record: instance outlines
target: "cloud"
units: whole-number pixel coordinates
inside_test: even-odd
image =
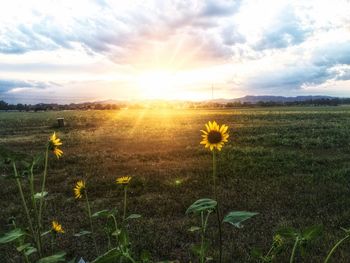
[[[310,29],[305,27],[302,23],[301,18],[297,16],[295,9],[291,6],[286,6],[279,14],[277,18],[275,19],[273,24],[264,30],[261,39],[252,47],[257,50],[274,49],[279,49],[297,45],[304,42],[309,35],[311,34]]]
[[[96,89],[102,92],[99,86],[108,85],[106,81],[126,81],[110,88],[108,92],[117,94],[129,94],[122,90],[126,87],[131,87],[138,75],[146,71],[166,70],[176,72],[206,72],[203,82],[189,74],[191,87],[185,87],[196,92],[202,91],[202,98],[207,92],[206,87],[211,85],[212,80],[222,83],[233,79],[234,90],[227,85],[226,95],[233,90],[243,93],[264,93],[283,94],[287,92],[299,93],[307,85],[323,85],[330,81],[337,82],[349,80],[350,51],[350,21],[346,11],[350,3],[342,0],[336,5],[325,0],[311,0],[306,2],[241,0],[190,0],[138,1],[84,0],[49,2],[43,0],[31,1],[10,0],[0,11],[0,76],[4,77],[0,82],[0,93],[16,89],[36,89],[36,94],[47,92],[45,96],[55,96],[47,90],[65,93],[85,93],[86,81],[90,81],[87,89]],[[226,68],[222,71],[218,70],[209,74],[215,68]],[[78,83],[72,89],[69,83]],[[54,86],[51,80],[62,85]],[[21,9],[17,8],[19,3],[23,5]],[[98,96],[97,92],[93,92],[93,96]],[[66,83],[70,88],[65,89]]]
[[[12,90],[25,89],[29,88],[40,89],[44,89],[53,86],[60,86],[56,83],[52,82],[46,82],[27,80],[16,80],[0,79],[0,93],[11,92]]]

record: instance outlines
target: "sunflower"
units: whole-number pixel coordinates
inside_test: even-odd
[[[116,184],[127,185],[128,185],[132,177],[130,176],[126,176],[122,177],[116,179]]]
[[[57,148],[56,148],[52,150],[54,151],[53,152],[56,156],[58,158],[62,156],[63,152],[61,149]]]
[[[74,194],[76,199],[78,199],[82,198],[83,194],[83,193],[85,190],[85,182],[82,180],[81,180],[77,182],[74,188]]]
[[[52,230],[56,233],[61,233],[61,234],[65,233],[64,229],[63,229],[61,224],[60,224],[56,221],[52,221]]]
[[[202,134],[202,141],[199,143],[205,145],[205,149],[209,147],[211,151],[215,148],[220,151],[224,144],[224,143],[228,141],[229,134],[227,133],[228,127],[227,125],[218,125],[215,121],[211,122],[210,121],[205,125],[207,130],[208,131],[202,130],[200,131],[204,134]]]
[[[49,141],[49,149],[54,153],[57,158],[61,157],[63,153],[64,152],[60,149],[58,147],[62,145],[62,144],[61,140],[57,137],[55,131],[50,138]]]

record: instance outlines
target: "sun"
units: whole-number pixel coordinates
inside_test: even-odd
[[[169,99],[175,90],[177,83],[175,73],[167,70],[152,70],[150,71],[141,72],[137,77],[137,85],[144,98],[151,99]]]

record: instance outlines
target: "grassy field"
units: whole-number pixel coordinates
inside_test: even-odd
[[[130,186],[129,211],[142,214],[142,218],[132,223],[130,228],[135,254],[140,253],[142,249],[150,250],[155,260],[177,259],[181,262],[189,262],[191,258],[189,248],[192,243],[198,242],[198,238],[187,230],[197,219],[185,215],[186,208],[199,198],[212,197],[211,174],[211,153],[200,145],[200,130],[209,119],[230,126],[229,142],[218,156],[219,193],[223,211],[242,210],[259,212],[259,215],[248,221],[243,229],[235,229],[228,225],[224,226],[224,238],[225,262],[254,262],[249,253],[255,247],[268,250],[276,230],[283,226],[291,226],[302,229],[313,224],[324,224],[324,234],[308,251],[304,258],[299,257],[298,262],[322,262],[331,246],[343,235],[339,227],[350,227],[350,106],[320,108],[314,107],[237,109],[233,110],[144,110],[44,112],[40,113],[0,113],[0,145],[12,150],[33,154],[43,151],[49,135],[55,130],[63,142],[64,156],[59,160],[50,162],[48,181],[49,199],[46,212],[48,226],[51,219],[58,219],[66,229],[66,234],[60,237],[57,245],[72,255],[91,259],[93,251],[90,240],[80,241],[72,234],[88,228],[83,202],[78,202],[74,199],[72,189],[76,181],[83,178],[87,180],[90,200],[94,211],[115,207],[122,210],[122,191],[113,183],[116,177],[129,174],[134,177]],[[10,180],[0,179],[0,232],[5,232],[8,217],[20,214],[21,206],[15,183]],[[335,255],[335,262],[350,262],[350,247],[348,242]],[[15,249],[8,247],[0,247],[1,262],[14,262]],[[67,125],[59,130],[56,126],[56,117],[64,117]],[[290,253],[290,248],[281,255],[277,262],[286,262]],[[209,236],[215,236],[215,217],[209,229]],[[98,237],[101,250],[106,241],[102,234]],[[9,173],[1,167],[0,174]],[[175,184],[176,180],[180,180],[182,184]]]

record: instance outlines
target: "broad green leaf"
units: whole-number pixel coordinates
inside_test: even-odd
[[[116,261],[114,260],[120,259],[122,257],[122,253],[116,248],[115,248],[108,251],[104,254],[98,257],[90,263],[111,263]]]
[[[48,194],[49,193],[45,191],[43,192],[39,192],[34,195],[34,199],[38,200],[42,198],[45,198]]]
[[[83,230],[78,233],[74,234],[75,237],[79,237],[87,235],[90,235],[92,233],[89,231]]]
[[[205,211],[213,210],[216,208],[217,204],[218,203],[214,200],[206,198],[202,199],[200,199],[196,201],[187,209],[186,214],[193,213],[199,213]]]
[[[295,229],[291,227],[284,227],[280,229],[276,232],[276,233],[280,235],[284,238],[289,239],[293,239],[293,240],[298,236],[300,236],[300,233]]]
[[[244,227],[240,224],[244,221],[245,221],[258,214],[258,213],[253,212],[241,211],[233,211],[229,213],[224,217],[223,222],[229,223],[238,228]]]
[[[141,215],[139,214],[132,214],[128,216],[125,220],[136,219],[141,217]]]
[[[11,242],[16,240],[21,237],[25,235],[25,232],[18,228],[12,230],[11,231],[6,233],[1,237],[0,238],[0,244],[3,244]]]
[[[65,257],[66,253],[64,252],[59,252],[55,254],[38,260],[37,263],[52,263],[61,262],[65,262]]]
[[[91,216],[93,218],[104,217],[108,217],[112,214],[111,213],[109,210],[105,209],[106,210],[103,210],[96,212]]]
[[[193,232],[201,230],[201,228],[197,226],[193,226],[191,227],[189,227],[191,228],[187,230],[190,232]]]
[[[28,243],[26,243],[16,248],[18,252],[20,252],[24,250],[30,246],[32,244]]]
[[[29,256],[34,253],[37,252],[37,249],[33,247],[28,247],[25,251],[24,255],[25,254],[27,256]]]
[[[305,241],[309,241],[315,239],[315,238],[320,236],[323,230],[323,226],[321,225],[315,225],[305,229],[302,233],[302,239]]]

